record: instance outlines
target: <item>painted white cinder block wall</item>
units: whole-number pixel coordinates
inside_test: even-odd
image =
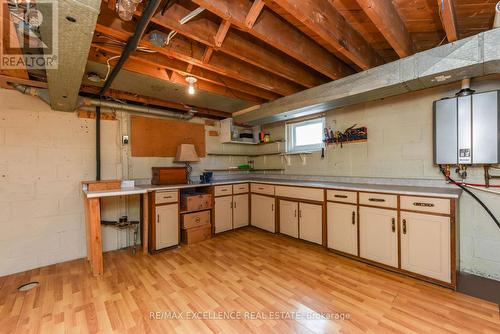
[[[290,167],[283,164],[280,157],[270,156],[258,158],[256,162],[258,167],[278,168],[284,165],[288,174],[345,176],[362,177],[404,178],[423,179],[442,179],[438,167],[433,165],[433,145],[432,102],[441,98],[452,96],[460,89],[459,83],[354,106],[328,112],[326,116],[326,124],[341,131],[355,124],[368,127],[368,142],[329,147],[322,161],[319,151],[307,157],[305,166],[298,157],[292,157]],[[460,240],[461,270],[500,280],[500,231],[481,206],[465,193],[460,200]],[[500,218],[500,196],[474,191],[491,209]],[[472,88],[478,91],[500,90],[500,81],[487,81],[473,82]],[[264,131],[269,132],[274,139],[285,138],[285,128],[282,123],[264,127]],[[483,167],[469,169],[468,182],[484,184]]]

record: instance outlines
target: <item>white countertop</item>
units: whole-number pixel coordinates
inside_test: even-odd
[[[279,185],[304,186],[322,188],[385,193],[390,193],[404,195],[427,196],[449,198],[458,198],[462,192],[459,188],[441,187],[428,187],[410,186],[357,183],[327,182],[292,180],[259,179],[255,178],[250,179],[246,178],[234,179],[214,182],[209,184],[198,184],[160,185],[138,185],[134,187],[103,191],[95,191],[91,192],[84,190],[87,198],[94,198],[143,194],[148,192],[162,190],[181,189],[197,187],[249,182]]]

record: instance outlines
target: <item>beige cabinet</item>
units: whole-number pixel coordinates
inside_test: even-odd
[[[397,211],[393,210],[365,207],[360,207],[359,234],[360,232],[360,256],[366,259],[390,266],[398,267],[398,236],[396,220],[397,220]]]
[[[357,211],[357,206],[349,204],[329,203],[327,205],[327,244],[329,248],[353,255],[358,256],[358,246]]]
[[[319,244],[322,244],[322,224],[323,218],[322,209],[322,205],[305,203],[300,202],[299,205],[299,238],[308,241]]]
[[[276,233],[275,224],[275,198],[267,196],[252,194],[251,201],[251,222],[252,226],[258,227],[270,232]]]
[[[451,262],[450,239],[450,218],[448,217],[406,212],[401,212],[401,269],[402,269],[449,283],[451,282]]]
[[[280,233],[291,236],[297,238],[299,237],[299,231],[298,208],[299,204],[296,202],[284,200],[279,200],[279,227]]]
[[[230,230],[233,228],[232,211],[232,196],[227,196],[223,197],[215,197],[215,204],[214,211],[215,209],[214,217],[215,233],[218,233]]]
[[[174,246],[179,244],[179,216],[178,203],[173,204],[156,206],[156,250],[169,247]]]
[[[233,228],[237,228],[249,225],[249,199],[248,194],[243,194],[239,195],[233,195]]]

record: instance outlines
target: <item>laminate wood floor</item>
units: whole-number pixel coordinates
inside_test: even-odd
[[[353,333],[500,333],[499,311],[496,305],[443,288],[382,270],[335,255],[321,247],[250,228],[246,228],[220,235],[208,241],[151,256],[139,254],[133,257],[129,251],[116,251],[104,254],[105,272],[102,278],[91,277],[84,259],[46,267],[0,278],[0,333],[176,333],[332,333],[336,332]],[[30,280],[40,281],[40,287],[26,292],[17,292],[16,286]]]

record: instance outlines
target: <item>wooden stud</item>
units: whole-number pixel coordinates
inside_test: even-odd
[[[375,1],[371,0],[357,0],[357,2],[373,23],[401,58],[406,57],[414,53],[413,43],[410,35],[404,23],[398,13],[391,0],[379,0]]]
[[[246,17],[245,22],[245,23],[248,28],[252,28],[263,9],[265,4],[263,0],[255,0],[252,5]]]
[[[143,253],[147,254],[148,252],[149,247],[148,243],[149,239],[149,198],[148,193],[144,193],[146,194],[141,194],[142,210],[142,222],[141,220],[142,228],[142,243]]]
[[[206,47],[205,51],[203,55],[203,60],[202,58],[203,63],[208,63],[210,60],[212,56],[214,49],[210,47]]]
[[[102,245],[101,228],[100,205],[100,198],[89,198],[85,197],[86,204],[85,204],[87,239],[87,257],[89,260],[91,273],[95,276],[103,275],[103,264]]]
[[[455,42],[458,38],[458,33],[456,21],[455,9],[455,5],[454,0],[437,0],[439,9],[439,12],[443,27],[446,33],[447,38],[449,42]]]

